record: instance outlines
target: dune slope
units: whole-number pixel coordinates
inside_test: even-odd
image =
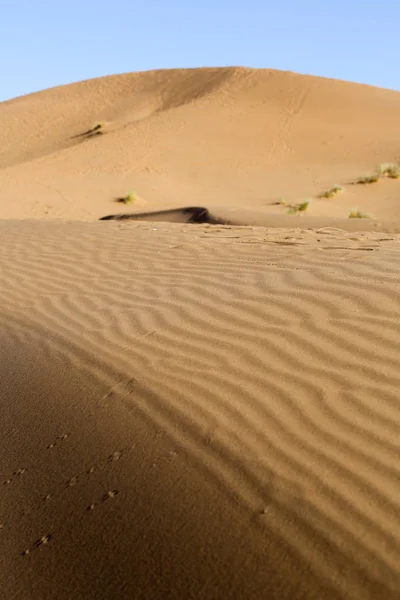
[[[399,384],[399,237],[375,233],[352,234],[330,228],[308,231],[182,224],[25,222],[1,221],[0,232],[2,241],[0,306],[2,399],[0,405],[1,428],[0,565],[3,595],[14,598],[237,598],[398,599],[400,531],[398,524],[400,485],[398,458],[400,425]]]
[[[313,197],[309,211],[313,216],[347,218],[350,209],[357,208],[377,219],[400,219],[397,182],[386,180],[372,186],[347,185],[361,176],[370,174],[379,163],[398,161],[400,157],[397,132],[400,124],[400,93],[356,84],[284,72],[238,68],[216,68],[144,72],[106,77],[51,89],[0,104],[0,215],[16,218],[46,217],[90,220],[121,210],[114,200],[133,189],[136,194],[135,210],[142,212],[188,206],[224,205],[257,208],[269,213],[286,214],[287,209],[274,203],[282,197],[290,204]],[[346,187],[345,193],[329,200],[317,197],[336,184]],[[88,137],[79,135],[97,124],[102,121],[104,134]]]
[[[233,68],[145,72],[105,77],[48,90],[0,103],[0,596],[17,600],[133,600],[261,600],[397,600],[400,596],[400,450],[399,349],[400,179],[384,177],[373,183],[356,183],[383,162],[399,162],[400,94],[387,90],[276,71]],[[347,218],[353,212],[374,218]],[[344,188],[322,196],[336,184]]]

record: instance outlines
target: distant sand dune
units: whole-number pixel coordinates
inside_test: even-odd
[[[0,549],[3,592],[10,598],[28,598],[34,588],[41,598],[313,598],[396,599],[400,588],[399,465],[400,406],[399,401],[399,246],[397,236],[379,233],[347,233],[333,229],[306,231],[173,223],[58,223],[2,221],[0,227],[2,243],[0,304],[2,401],[0,405],[1,449]]]
[[[290,219],[284,206],[277,205],[276,201],[283,197],[290,204],[313,198],[308,213],[329,225],[330,218],[347,219],[350,210],[355,208],[379,220],[400,222],[399,181],[383,181],[371,186],[348,185],[359,177],[371,174],[380,162],[400,162],[397,131],[400,125],[400,96],[397,92],[344,82],[265,69],[232,68],[167,70],[111,76],[50,89],[0,104],[0,214],[9,218],[56,218],[78,220],[92,220],[113,213],[113,199],[134,189],[139,199],[134,208],[135,213],[175,209],[185,206],[221,206],[259,210],[273,217]],[[345,192],[328,201],[318,196],[336,184],[344,186]],[[99,122],[103,123],[104,136],[78,137]],[[128,206],[121,212],[133,212]]]

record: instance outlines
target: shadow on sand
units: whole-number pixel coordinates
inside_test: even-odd
[[[124,213],[104,216],[99,219],[102,220],[118,220],[155,221],[181,223],[208,224],[213,224],[226,225],[231,223],[227,220],[214,216],[207,208],[201,207],[185,207],[181,208],[159,211],[139,213]]]

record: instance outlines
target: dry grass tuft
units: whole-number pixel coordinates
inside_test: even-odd
[[[399,179],[400,177],[400,166],[396,164],[392,163],[381,163],[378,168],[378,172],[381,177],[386,177],[395,179]]]
[[[343,187],[342,187],[338,185],[334,185],[333,187],[323,193],[318,197],[322,198],[326,198],[327,199],[335,197],[335,196],[343,191]]]
[[[363,185],[375,183],[379,181],[380,177],[380,176],[378,173],[373,175],[359,178],[356,182],[358,184],[363,184]]]
[[[310,204],[310,200],[291,206],[288,211],[289,214],[301,214],[308,210]]]
[[[363,213],[357,209],[352,209],[349,213],[348,218],[372,218],[369,214]]]
[[[134,191],[130,191],[126,196],[117,198],[117,202],[119,202],[127,205],[128,204],[132,204],[136,199],[136,195]]]

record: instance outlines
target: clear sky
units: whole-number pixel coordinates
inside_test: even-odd
[[[280,69],[347,80],[400,90],[400,0],[387,0],[381,5],[375,0],[109,0],[0,0],[0,100],[59,85],[109,74],[164,68],[231,65]]]

